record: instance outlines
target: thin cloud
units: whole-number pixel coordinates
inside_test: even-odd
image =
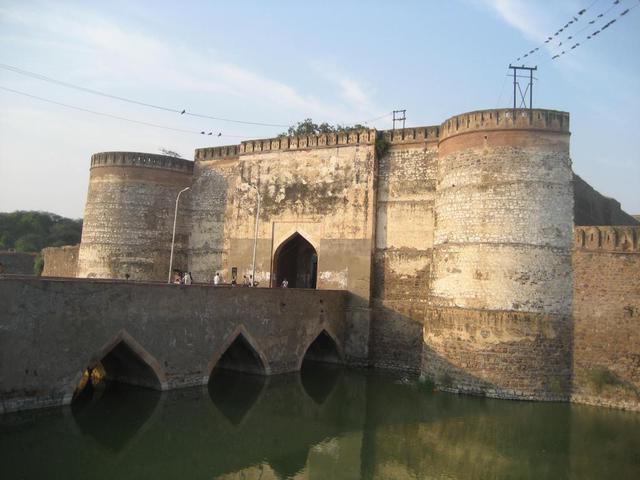
[[[11,7],[0,8],[0,22],[20,26],[25,43],[36,37],[44,48],[48,41],[56,45],[56,54],[69,56],[69,76],[80,78],[104,89],[113,86],[177,91],[187,95],[201,94],[230,96],[265,107],[277,106],[278,110],[286,109],[296,112],[287,115],[308,116],[334,121],[340,118],[353,118],[355,114],[369,114],[371,102],[358,82],[336,72],[330,79],[339,87],[335,95],[349,103],[304,94],[293,86],[228,61],[213,50],[197,51],[180,44],[170,43],[164,38],[136,29],[126,28],[110,20],[85,11],[80,12],[76,9],[51,9],[16,5]]]

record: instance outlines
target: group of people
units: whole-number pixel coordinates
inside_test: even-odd
[[[191,285],[193,282],[193,278],[191,274],[191,272],[184,272],[176,271],[176,274],[174,279],[174,283],[176,284]]]
[[[176,270],[174,272],[175,275],[174,280],[174,284],[189,285],[193,284],[193,277],[191,272],[183,272]],[[242,287],[257,287],[259,283],[254,281],[252,275],[243,275]],[[216,286],[223,284],[221,275],[217,272],[216,272],[213,279],[213,284]],[[284,278],[280,286],[283,288],[288,288],[288,280]],[[234,276],[231,282],[232,287],[239,286],[236,277]]]

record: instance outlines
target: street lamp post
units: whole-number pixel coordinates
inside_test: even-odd
[[[168,283],[171,284],[173,258],[174,250],[175,237],[177,217],[179,200],[181,194],[190,189],[190,187],[186,187],[180,191],[177,195],[175,205],[175,209],[173,227],[172,241],[171,246],[170,261],[168,277]]]
[[[258,223],[261,203],[261,199],[259,191],[256,186],[250,185],[250,187],[255,189],[257,197],[257,204],[255,221],[254,236],[253,254],[252,261],[252,287],[254,287],[256,282],[255,279],[255,275],[256,267],[255,269],[256,259],[257,240],[258,234]]]

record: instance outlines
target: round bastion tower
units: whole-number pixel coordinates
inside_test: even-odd
[[[170,250],[176,197],[179,191],[192,183],[193,162],[173,157],[145,153],[125,152],[104,152],[92,155],[89,187],[85,211],[82,235],[78,261],[78,277],[123,279],[128,275],[132,280],[153,281],[166,281],[168,276]],[[188,239],[186,201],[181,201],[176,232],[174,266],[180,268],[186,266],[184,250]]]
[[[441,126],[435,205],[435,222],[431,296],[424,329],[423,375],[433,380],[443,389],[496,397],[547,400],[566,398],[570,388],[572,285],[571,260],[573,216],[572,172],[569,151],[569,114],[559,111],[510,109],[478,111],[452,117]]]

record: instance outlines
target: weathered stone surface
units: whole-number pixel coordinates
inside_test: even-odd
[[[618,407],[640,411],[640,251],[638,247],[640,227],[578,227],[576,231],[576,249],[573,254],[574,288],[573,390],[572,400],[576,402]]]
[[[29,275],[34,274],[34,264],[37,253],[6,251],[0,251],[0,262],[4,267],[4,274]]]
[[[93,155],[78,264],[78,277],[99,278],[124,278],[127,273],[132,280],[163,280],[168,278],[170,253],[176,197],[179,191],[191,184],[193,162],[167,156],[130,152],[106,152]],[[179,212],[176,234],[176,253],[174,261],[175,268],[186,269],[187,263],[184,253],[188,240],[188,208],[184,198]]]
[[[44,263],[44,267],[42,272],[42,276],[57,277],[66,277],[73,278],[77,276],[78,255],[80,245],[75,245],[71,246],[49,247],[42,250],[42,255]]]

